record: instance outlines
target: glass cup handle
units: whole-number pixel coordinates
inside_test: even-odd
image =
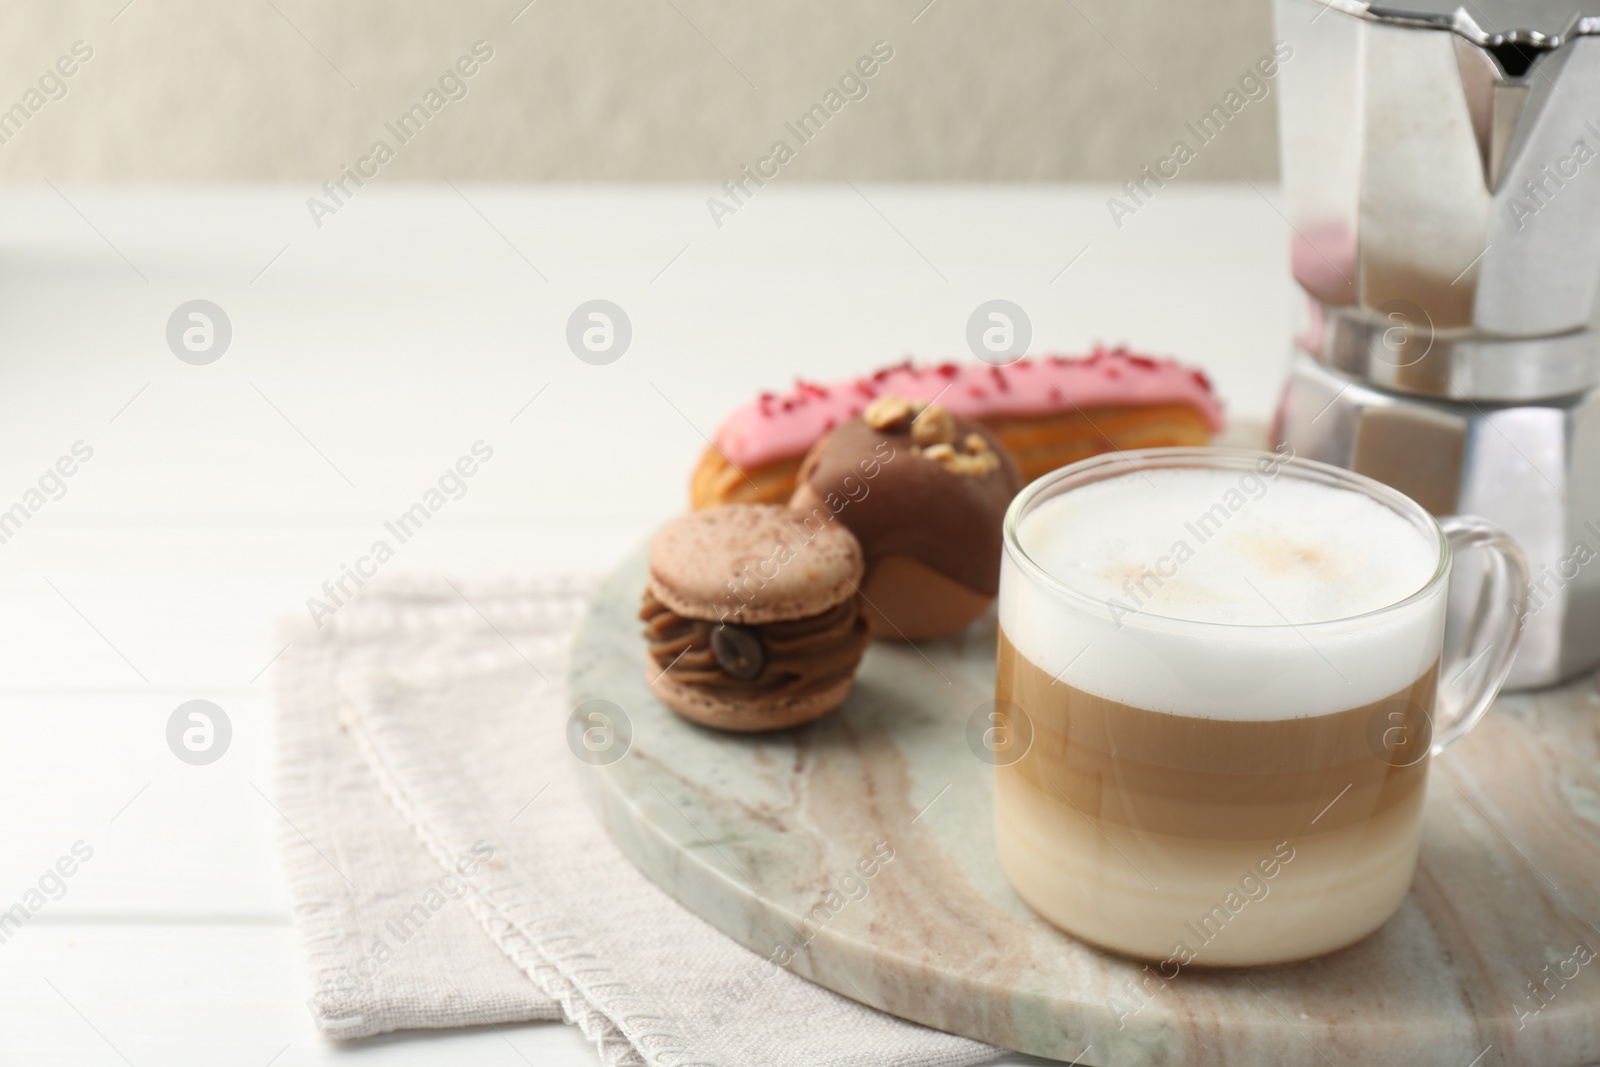
[[[1466,733],[1481,719],[1499,692],[1510,670],[1519,645],[1529,598],[1529,568],[1523,552],[1514,539],[1500,528],[1476,516],[1447,516],[1438,520],[1454,555],[1474,548],[1488,551],[1491,563],[1471,614],[1461,652],[1450,662],[1441,664],[1440,687],[1436,706],[1445,713],[1443,730],[1436,732],[1431,752],[1436,755]]]

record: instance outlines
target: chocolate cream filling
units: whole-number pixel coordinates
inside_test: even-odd
[[[822,614],[752,626],[687,618],[672,612],[647,590],[639,613],[653,663],[678,682],[715,691],[784,696],[804,695],[829,688],[851,677],[871,636],[854,597]]]

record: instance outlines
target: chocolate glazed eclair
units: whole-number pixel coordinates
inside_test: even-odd
[[[986,609],[998,592],[1005,510],[1023,483],[1015,463],[990,430],[941,408],[893,396],[875,398],[860,418],[841,424],[815,445],[802,463],[790,507],[807,515],[833,515],[857,536],[865,556],[864,609],[875,636],[911,640],[951,635],[968,625]]]

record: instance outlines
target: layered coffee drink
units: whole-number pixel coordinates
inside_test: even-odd
[[[1001,592],[996,709],[1014,750],[997,752],[996,821],[999,859],[1017,892],[1046,919],[1088,942],[1162,965],[1236,966],[1316,957],[1354,942],[1378,928],[1401,905],[1415,868],[1445,611],[1445,553],[1437,527],[1335,482],[1283,475],[1271,455],[1251,466],[1130,469],[1024,502],[1012,515]]]

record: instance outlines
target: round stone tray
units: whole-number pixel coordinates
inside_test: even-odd
[[[955,639],[911,645],[875,642],[865,657],[854,692],[839,711],[807,727],[769,735],[730,735],[692,726],[658,703],[644,682],[645,647],[635,615],[647,571],[642,550],[601,585],[575,641],[571,671],[572,700],[606,699],[624,709],[633,730],[627,755],[588,774],[592,799],[616,843],[645,874],[689,909],[751,950],[845,996],[935,1028],[1038,1055],[1099,1065],[1308,1065],[1371,1063],[1564,1067],[1600,1061],[1600,696],[1593,677],[1555,690],[1504,697],[1475,731],[1434,763],[1430,777],[1421,860],[1413,887],[1398,914],[1371,939],[1320,961],[1244,972],[1183,970],[1173,980],[1075,941],[1042,921],[1013,893],[999,867],[992,844],[991,770],[966,745],[968,716],[993,695],[993,617]]]

